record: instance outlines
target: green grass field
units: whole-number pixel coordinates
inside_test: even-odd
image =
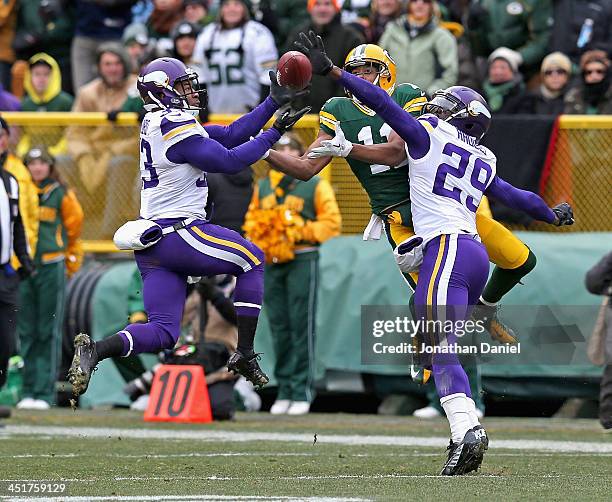
[[[314,414],[304,417],[272,417],[267,414],[239,414],[233,423],[195,424],[146,424],[140,414],[124,411],[80,411],[59,410],[48,413],[16,412],[0,431],[0,499],[12,498],[7,489],[9,480],[66,480],[70,489],[64,500],[156,500],[250,500],[259,499],[288,500],[438,500],[444,498],[502,500],[610,500],[612,492],[612,435],[604,433],[594,420],[514,419],[486,419],[484,423],[491,437],[491,446],[479,474],[453,478],[437,477],[445,457],[447,426],[444,420],[426,422],[404,417],[382,417],[370,415]]]

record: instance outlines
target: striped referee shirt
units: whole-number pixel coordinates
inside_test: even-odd
[[[19,210],[19,188],[17,180],[9,173],[0,167],[0,266],[4,266],[10,262],[13,251],[19,256],[27,255],[27,243],[24,229]]]

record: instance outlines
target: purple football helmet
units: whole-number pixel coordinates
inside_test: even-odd
[[[154,60],[142,69],[137,80],[137,88],[148,112],[157,109],[176,108],[191,111],[198,111],[206,107],[206,90],[200,90],[197,73],[188,67],[178,59],[167,57],[162,57]]]
[[[431,100],[426,103],[423,108],[423,113],[430,113],[451,124],[464,133],[477,139],[481,140],[489,128],[491,120],[491,114],[486,101],[479,93],[465,86],[453,86],[446,89],[435,92]]]

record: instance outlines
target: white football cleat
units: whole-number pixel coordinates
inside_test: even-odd
[[[287,415],[295,415],[293,416],[309,414],[310,409],[310,402],[306,401],[293,401],[287,411]]]
[[[275,401],[270,410],[270,414],[275,415],[279,415],[287,413],[291,405],[291,400],[281,399]]]
[[[413,414],[414,417],[422,419],[432,419],[437,418],[442,416],[441,412],[433,406],[428,406],[423,408],[415,410]]]
[[[33,406],[35,401],[34,399],[30,397],[26,397],[19,401],[16,406],[17,409],[23,409],[27,410],[34,409]]]

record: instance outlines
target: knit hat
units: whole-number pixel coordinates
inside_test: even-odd
[[[601,50],[593,50],[585,52],[581,57],[580,60],[580,67],[583,71],[588,63],[597,62],[604,64],[606,68],[610,68],[610,61],[607,56],[606,52]]]
[[[340,12],[343,2],[343,0],[331,0],[335,8],[336,12]],[[316,0],[307,0],[307,8],[308,12],[310,12],[314,6],[316,2]]]
[[[488,57],[488,61],[489,65],[496,59],[502,59],[506,61],[509,65],[513,72],[516,74],[520,65],[522,64],[522,56],[518,52],[508,48],[504,47],[500,47],[492,52]]]
[[[24,164],[27,166],[30,162],[34,160],[39,159],[48,164],[53,165],[55,161],[53,157],[44,146],[35,146],[29,150],[23,160]]]
[[[201,5],[208,10],[209,6],[209,4],[208,0],[183,0],[183,8],[184,8],[188,5]]]
[[[148,45],[149,41],[148,31],[145,25],[141,23],[132,23],[126,27],[123,33],[122,40],[123,45],[126,46],[131,45],[132,42],[135,42],[141,45]]]
[[[186,36],[194,38],[198,37],[200,30],[200,28],[196,25],[187,21],[181,21],[171,30],[170,38],[174,41],[181,37]]]
[[[565,71],[568,75],[572,73],[572,65],[570,59],[566,55],[562,53],[557,51],[549,54],[543,59],[541,66],[541,74],[548,70],[559,68]]]
[[[300,152],[300,155],[303,155],[305,149],[303,144],[299,137],[294,133],[289,132],[283,135],[273,147],[276,151],[281,148],[287,146]]]

